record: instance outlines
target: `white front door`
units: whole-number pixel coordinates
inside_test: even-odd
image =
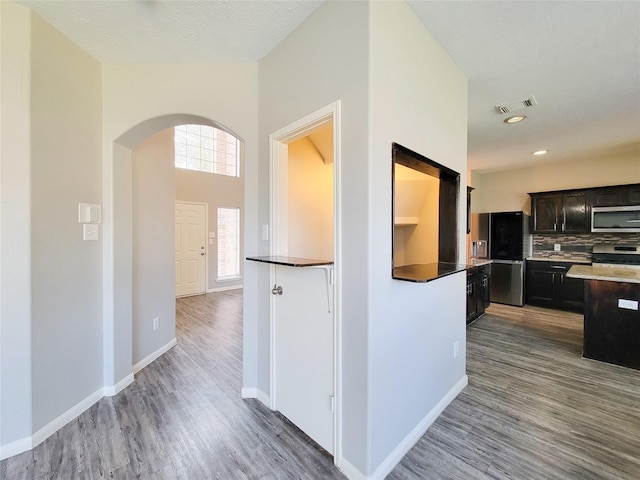
[[[276,409],[330,453],[334,454],[333,387],[334,364],[333,341],[333,287],[329,285],[331,276],[325,268],[305,267],[300,268],[276,266],[276,284],[282,288],[282,295],[276,295],[275,308],[275,397]]]
[[[176,202],[175,217],[176,280],[176,296],[184,296],[205,293],[206,251],[206,206],[202,204],[196,204]]]

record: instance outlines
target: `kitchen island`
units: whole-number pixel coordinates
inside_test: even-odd
[[[573,265],[566,276],[585,280],[584,344],[583,351],[584,357],[640,370],[640,269],[598,265],[591,266],[581,265]]]

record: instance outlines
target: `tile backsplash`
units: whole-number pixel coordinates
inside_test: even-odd
[[[572,235],[558,234],[546,234],[548,235],[536,234],[533,235],[533,256],[540,257],[549,257],[576,258],[588,260],[590,261],[592,252],[593,245],[603,244],[626,245],[636,245],[640,244],[640,233],[595,233],[593,234],[576,234]],[[554,244],[561,244],[561,251],[554,251]]]

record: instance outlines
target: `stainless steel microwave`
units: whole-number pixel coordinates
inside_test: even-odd
[[[640,205],[635,206],[596,207],[592,207],[591,220],[591,232],[640,232]]]

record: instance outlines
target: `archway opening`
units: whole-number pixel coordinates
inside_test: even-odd
[[[170,296],[173,307],[163,329],[163,318],[137,318],[135,306],[155,301],[147,288],[147,298],[140,299],[134,296],[134,275],[141,273],[148,278],[152,278],[155,272],[139,271],[142,267],[134,252],[140,251],[139,244],[134,251],[134,234],[137,228],[145,228],[142,224],[153,219],[135,217],[133,207],[136,193],[134,182],[134,152],[150,138],[160,136],[173,135],[173,127],[186,124],[196,124],[214,127],[234,135],[239,140],[242,159],[244,148],[242,138],[225,126],[208,118],[189,114],[169,114],[146,120],[132,127],[117,138],[111,145],[112,149],[105,160],[103,201],[104,205],[103,232],[103,303],[103,347],[105,395],[115,395],[133,381],[133,375],[175,345],[175,269],[172,270],[176,257],[169,259],[172,268],[167,268],[166,259],[160,273],[163,286],[170,285],[173,292]],[[175,216],[175,184],[173,184],[170,198],[171,208],[159,205],[166,225],[167,217]],[[173,245],[175,230],[169,238],[163,232],[163,243],[166,251],[168,241]],[[142,331],[146,332],[143,339],[135,336]],[[154,329],[157,321],[160,328]],[[164,188],[169,188],[165,180]],[[150,250],[156,245],[149,245]],[[169,167],[175,169],[173,163]]]

